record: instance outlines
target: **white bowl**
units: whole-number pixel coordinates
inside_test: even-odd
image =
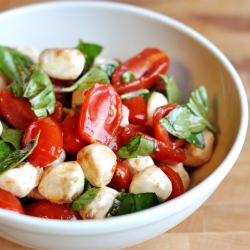
[[[157,47],[168,52],[172,60],[171,71],[181,86],[188,92],[190,88],[203,83],[207,88],[209,93],[212,118],[217,123],[219,130],[216,148],[212,159],[209,163],[195,171],[192,175],[192,188],[180,197],[153,208],[129,215],[104,220],[86,221],[64,221],[48,220],[20,215],[0,209],[0,232],[2,237],[26,246],[38,249],[89,249],[115,249],[127,247],[144,241],[154,237],[166,231],[181,222],[201,206],[214,191],[233,166],[242,148],[247,129],[248,117],[248,108],[246,95],[241,80],[232,66],[222,53],[207,40],[196,32],[181,23],[170,18],[144,9],[116,3],[92,2],[56,2],[28,6],[5,12],[0,15],[0,28],[1,44],[11,46],[37,47],[39,49],[50,47],[73,47],[80,38],[88,41],[102,44],[105,49],[103,55],[124,59],[128,58],[146,47]]]

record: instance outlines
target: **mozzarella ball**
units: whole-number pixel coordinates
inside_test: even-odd
[[[130,112],[128,108],[124,105],[122,105],[122,119],[120,125],[121,127],[125,127],[129,125],[129,112]]]
[[[153,126],[153,119],[154,111],[159,107],[168,104],[168,100],[167,99],[162,93],[156,92],[152,92],[152,93],[149,98],[147,104],[147,123],[149,126]]]
[[[17,50],[23,54],[29,57],[34,63],[38,63],[39,54],[37,50],[37,49],[30,47],[24,48],[26,47],[18,47]]]
[[[80,214],[83,219],[100,219],[105,218],[106,215],[109,211],[113,204],[115,198],[118,194],[118,192],[114,189],[107,187],[104,186],[99,189],[99,191],[93,201],[84,208],[79,211]]]
[[[135,174],[143,170],[148,167],[153,166],[154,166],[154,162],[150,156],[137,156],[137,158],[130,158],[123,161],[123,164],[128,167],[129,170],[131,174]]]
[[[1,121],[0,122],[0,136],[1,136],[3,131],[3,127]]]
[[[159,198],[164,201],[169,197],[172,191],[172,184],[170,180],[161,169],[155,166],[151,166],[147,168],[136,174],[133,178],[129,188],[129,192],[136,194],[140,193],[144,193],[151,192],[156,194],[158,198]]]
[[[172,169],[177,173],[178,173],[183,183],[184,189],[184,191],[187,191],[190,185],[190,177],[188,173],[185,169],[182,163],[180,163],[174,166],[168,166]]]
[[[39,193],[48,200],[55,203],[70,203],[75,199],[83,192],[84,186],[84,174],[82,170],[80,165],[75,161],[71,161],[67,162],[53,164],[46,168],[39,184],[38,189]]]
[[[79,50],[75,49],[60,49],[56,48],[58,49],[47,49],[42,52],[39,58],[39,62],[43,70],[51,77],[56,78],[54,79],[69,80],[74,80],[80,75],[83,70],[85,63],[85,58],[84,56]]]
[[[114,152],[108,147],[104,145],[97,143],[86,146],[86,147],[82,148],[78,153],[77,156],[77,160],[81,166],[85,175],[87,180],[94,186],[97,187],[101,187],[106,185],[109,184],[113,176],[115,170],[116,164],[116,160],[117,158]]]
[[[28,162],[27,162],[19,164],[16,168],[11,169],[0,175],[0,188],[5,190],[20,198],[22,198],[28,195],[38,184],[42,174],[43,170],[42,168],[36,167],[35,167]]]
[[[198,167],[209,161],[212,155],[213,151],[213,147],[215,138],[213,133],[207,130],[203,132],[205,144],[205,146],[203,149],[199,148],[192,144],[188,144],[185,146],[184,150],[186,157],[186,161],[185,159],[184,165],[191,167]]]

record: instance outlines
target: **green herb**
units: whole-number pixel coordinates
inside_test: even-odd
[[[0,175],[9,170],[15,167],[20,163],[22,162],[32,153],[36,146],[37,145],[40,133],[39,131],[39,133],[34,140],[31,141],[25,148],[11,152],[4,160],[0,162]]]
[[[132,98],[136,96],[149,94],[151,92],[147,89],[143,89],[135,91],[134,91],[126,93],[127,94],[122,94],[121,97],[121,99],[125,100],[128,99]]]
[[[33,110],[37,117],[41,117],[46,116],[53,113],[54,112],[56,100],[53,86],[47,74],[37,65],[34,65],[31,73],[29,81],[27,82],[27,86],[24,93],[23,97],[28,98],[32,106],[32,110]]]
[[[128,193],[121,192],[115,199],[113,205],[108,214],[108,217],[115,216],[117,216],[131,213],[143,210],[150,208],[159,204],[159,202],[155,193],[142,193],[138,194]]]
[[[200,148],[204,148],[205,147],[205,143],[204,136],[202,132],[198,133],[193,133],[189,136],[191,137],[186,138],[186,142],[187,141],[190,143],[195,145]]]
[[[9,143],[16,149],[20,149],[20,146],[23,135],[23,132],[16,129],[13,129],[9,128],[7,129],[3,129],[3,131],[1,137],[5,142]]]
[[[166,84],[166,92],[169,104],[170,103],[182,103],[182,94],[174,78],[172,77],[168,78],[168,77],[164,75],[160,75],[162,79],[163,79]]]
[[[124,74],[123,72],[122,79],[123,83],[131,82],[131,81],[135,80],[135,76],[133,72],[128,70],[128,72],[127,70]]]
[[[156,150],[156,146],[154,141],[150,140],[145,138],[140,135],[137,135],[129,140],[126,144],[119,148],[117,155],[121,158],[135,158],[139,155],[148,155],[152,153]]]
[[[85,41],[80,40],[76,48],[77,49],[82,52],[85,56],[85,61],[86,59],[84,70],[84,72],[87,72],[92,65],[95,59],[102,51],[103,47],[97,44],[89,43],[83,42]]]
[[[14,149],[12,145],[7,142],[3,141],[5,140],[0,140],[0,162],[2,162],[7,156],[8,158],[8,155],[14,151]]]
[[[107,63],[105,63],[101,64],[96,67],[99,68],[105,72],[106,72],[106,73],[110,79],[112,75],[115,70],[118,66],[119,65],[118,62],[114,61]]]
[[[64,88],[63,87],[61,91],[64,92],[72,92],[78,89],[81,89],[86,90],[92,87],[94,84],[99,83],[103,83],[105,84],[110,83],[109,77],[108,76],[106,72],[101,69],[97,67],[95,67],[82,76],[75,84],[69,87]]]
[[[99,191],[99,188],[90,188],[73,202],[73,203],[69,205],[69,208],[73,210],[80,210],[84,208],[92,202],[95,198]]]

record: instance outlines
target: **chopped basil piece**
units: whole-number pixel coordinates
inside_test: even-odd
[[[149,94],[151,92],[147,89],[140,89],[142,90],[132,91],[134,92],[129,92],[125,94],[123,94],[121,95],[121,99],[123,99],[123,100],[132,98],[136,96]]]
[[[192,144],[193,144],[202,149],[203,148],[205,147],[205,143],[204,136],[202,132],[198,133],[192,133],[190,137],[186,138],[186,142],[187,141]]]
[[[69,205],[69,208],[73,210],[80,210],[84,208],[92,202],[95,198],[99,191],[99,188],[91,188],[89,189],[75,200],[72,204]]]
[[[114,61],[107,63],[105,63],[101,64],[96,67],[99,68],[105,72],[106,72],[106,73],[110,79],[112,75],[115,70],[118,66],[119,65],[118,62]]]
[[[135,158],[139,155],[149,155],[155,151],[156,150],[156,146],[154,141],[150,140],[145,138],[140,135],[137,135],[129,140],[126,144],[119,148],[117,155],[121,158]]]
[[[124,72],[122,76],[122,79],[123,83],[131,82],[131,81],[135,80],[135,76],[133,72],[128,70],[129,71]]]
[[[168,77],[164,75],[160,75],[162,79],[163,79],[166,84],[166,92],[169,104],[170,103],[182,103],[182,94],[174,78],[172,77],[168,78]]]
[[[8,157],[8,155],[14,151],[14,147],[9,143],[4,141],[5,140],[0,140],[0,162],[1,162]]]
[[[0,136],[3,140],[4,141],[11,144],[15,149],[20,149],[21,139],[22,141],[23,132],[16,129],[6,128],[8,129],[4,128],[1,136]]]
[[[113,205],[108,214],[108,217],[115,216],[117,216],[131,213],[139,211],[150,208],[159,204],[159,202],[155,193],[142,193],[138,194],[128,193],[121,192],[115,199]]]

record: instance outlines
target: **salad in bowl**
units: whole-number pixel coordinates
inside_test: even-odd
[[[137,54],[124,61],[100,57],[102,46],[80,40],[75,48],[47,48],[38,55],[35,49],[27,48],[12,48],[0,45],[0,207],[23,214],[50,219],[73,220],[100,219],[132,213],[152,207],[175,198],[187,191],[190,185],[189,169],[201,166],[210,160],[213,152],[216,129],[209,120],[208,95],[205,86],[200,86],[192,91],[188,100],[184,100],[174,77],[166,75],[171,61],[167,53],[157,48],[145,48]]]

